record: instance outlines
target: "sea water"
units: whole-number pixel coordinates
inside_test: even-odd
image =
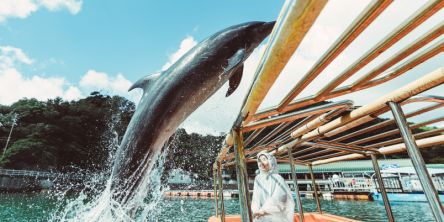
[[[35,221],[47,221],[54,220],[53,216],[59,211],[58,207],[64,207],[56,201],[58,200],[47,193],[35,193],[31,194],[0,194],[0,221],[22,222]],[[146,215],[145,221],[186,222],[194,221],[199,222],[207,221],[210,216],[214,215],[214,199],[169,198],[161,198],[157,203],[152,215]],[[357,201],[322,200],[321,204],[324,212],[364,221],[387,221],[383,204],[381,202]],[[392,208],[396,221],[434,221],[427,203],[415,203],[392,203]],[[239,204],[238,199],[229,199],[225,201],[226,214],[239,214]],[[313,211],[317,208],[314,200],[303,199],[304,207],[304,211]]]
[[[142,179],[141,189],[136,190],[135,198],[131,199],[127,206],[122,206],[112,200],[111,179],[110,174],[115,157],[114,153],[118,146],[118,137],[114,129],[114,123],[119,120],[119,115],[109,124],[109,131],[105,132],[104,145],[108,147],[109,153],[107,170],[94,174],[86,174],[90,177],[84,181],[84,189],[73,192],[69,185],[63,188],[39,193],[6,193],[0,194],[0,221],[23,222],[33,221],[94,222],[129,221],[172,221],[176,222],[183,221],[207,221],[210,216],[214,215],[214,200],[208,199],[163,198],[163,193],[168,190],[168,186],[160,183],[165,158],[168,153],[168,146],[156,157],[156,163],[153,168],[149,169]],[[379,202],[355,201],[332,201],[322,200],[322,210],[328,213],[365,221],[386,221],[384,206]],[[434,221],[427,203],[393,203],[392,208],[396,221]],[[239,203],[237,199],[226,199],[225,204],[226,214],[239,214]],[[313,200],[304,199],[303,204],[305,212],[314,211],[316,206]]]

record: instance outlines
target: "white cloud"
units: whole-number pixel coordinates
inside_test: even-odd
[[[19,18],[23,19],[27,17],[34,12],[35,12],[41,8],[45,8],[51,11],[57,11],[65,9],[69,10],[71,14],[76,14],[80,12],[82,4],[82,0],[0,0],[0,23],[5,21],[9,18]]]
[[[114,80],[111,85],[113,89],[114,89],[118,92],[127,92],[130,87],[131,85],[132,87],[132,83],[121,74],[119,73],[114,79]]]
[[[89,88],[95,88],[100,90],[106,88],[109,84],[109,79],[107,74],[102,72],[98,72],[94,70],[88,70],[85,75],[81,78],[80,82],[80,86],[82,87]]]
[[[72,99],[76,99],[74,93],[74,88],[70,88],[68,95],[64,91],[64,85],[66,84],[66,80],[63,78],[55,77],[45,78],[38,76],[34,76],[30,78],[24,77],[17,69],[13,68],[8,69],[0,69],[0,104],[9,105],[16,101],[25,97],[30,98],[35,98],[39,100],[44,100],[57,97],[63,97],[67,95]]]
[[[82,94],[78,87],[74,86],[70,86],[64,93],[63,97],[64,99],[69,101],[78,99],[82,97]]]
[[[25,18],[31,14],[33,12],[37,11],[38,7],[33,0],[2,0],[0,3],[0,22],[3,22],[8,17],[12,17]]]
[[[183,40],[181,42],[179,49],[169,56],[169,58],[168,62],[164,65],[163,64],[162,70],[166,70],[167,69],[173,64],[181,57],[193,47],[197,44],[197,43],[192,36],[188,36]]]
[[[141,92],[137,90],[133,92],[127,92],[132,83],[122,74],[111,76],[104,72],[99,72],[92,69],[87,71],[81,78],[78,84],[69,83],[64,77],[45,77],[37,75],[24,75],[18,69],[23,65],[27,66],[34,65],[34,62],[22,49],[10,46],[0,46],[0,104],[9,105],[25,97],[30,98],[35,98],[39,100],[45,100],[57,97],[60,97],[68,101],[80,99],[88,96],[91,91],[99,91],[104,94],[123,96],[133,101],[137,102],[140,98]]]
[[[141,92],[136,90],[134,91],[128,92],[128,90],[132,84],[132,83],[121,74],[120,73],[115,76],[110,76],[106,73],[102,72],[99,72],[95,70],[88,70],[85,74],[81,79],[79,85],[83,92],[99,91],[106,94],[115,95],[119,95],[124,96],[133,101],[137,102],[141,96]]]
[[[10,46],[0,46],[0,68],[7,68],[12,66],[16,64],[22,63],[27,64],[27,65],[32,64],[33,61],[22,51],[22,49]]]
[[[19,70],[19,66],[24,65],[29,65],[33,64],[33,60],[29,56],[24,53],[22,49],[10,46],[0,46],[0,104],[9,105],[16,101],[25,97],[31,98],[35,98],[39,100],[44,100],[57,97],[61,97],[67,99],[78,99],[80,96],[79,89],[74,86],[72,86],[65,90],[67,82],[63,77],[44,77],[35,75],[31,77],[25,77]]]
[[[69,10],[71,14],[77,14],[81,9],[82,4],[82,0],[40,0],[40,4],[45,7],[49,10],[52,11],[57,11],[65,8]]]

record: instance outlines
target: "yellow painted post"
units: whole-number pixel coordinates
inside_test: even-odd
[[[238,186],[239,194],[240,209],[242,220],[244,222],[253,222],[252,214],[250,206],[251,206],[250,196],[249,192],[248,181],[247,166],[245,160],[244,150],[243,143],[243,137],[240,128],[236,127],[232,130],[232,134],[234,138],[234,149],[236,165],[237,182]]]
[[[213,168],[213,179],[214,195],[213,195],[215,202],[215,215],[217,218],[219,214],[218,211],[219,205],[217,193],[217,183],[218,185],[217,176],[217,171],[216,164],[218,163],[214,163]]]
[[[217,169],[218,173],[219,191],[220,198],[221,202],[221,215],[220,213],[221,221],[224,222],[225,222],[225,212],[224,203],[223,188],[223,184],[221,168],[221,164],[222,163],[218,162]]]
[[[294,160],[292,152],[290,148],[288,148],[288,152],[290,163],[291,173],[295,189],[296,198],[296,202],[299,212],[299,218],[300,222],[304,222],[304,217],[302,203],[300,196],[298,184],[297,179],[296,171],[295,169]]]
[[[308,167],[312,182],[313,189],[314,195],[314,197],[316,201],[317,209],[320,214],[322,214],[321,206],[320,201],[316,184],[313,172],[312,165],[310,164],[308,164]]]

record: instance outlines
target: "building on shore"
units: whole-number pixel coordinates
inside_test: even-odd
[[[353,160],[351,161],[343,161],[320,165],[313,166],[313,171],[316,182],[320,189],[324,193],[336,193],[335,198],[352,199],[367,199],[373,186],[373,180],[372,176],[374,173],[371,160]],[[299,188],[302,194],[309,193],[313,190],[308,168],[307,166],[299,165],[295,165]],[[380,159],[379,164],[381,169],[413,167],[410,159]],[[237,188],[236,178],[234,170],[226,170],[223,174],[223,179],[226,189]],[[286,181],[289,186],[293,189],[294,185],[291,176],[290,164],[279,164],[279,173]],[[253,188],[256,166],[252,165],[248,168],[250,190]],[[427,164],[427,168],[432,169],[444,169],[444,164]],[[352,197],[343,194],[345,193],[353,193]]]

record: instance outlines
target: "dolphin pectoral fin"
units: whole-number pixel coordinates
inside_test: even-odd
[[[153,82],[159,77],[161,73],[159,72],[160,73],[151,74],[142,78],[137,81],[130,87],[128,91],[130,91],[136,88],[140,88],[144,90],[146,90],[149,85]]]
[[[231,74],[229,81],[229,88],[226,94],[226,97],[230,96],[235,90],[238,86],[241,80],[243,71],[243,65],[242,63],[245,57],[246,53],[245,49],[239,49],[228,61],[228,65],[225,69],[225,73],[229,73]]]
[[[244,59],[246,54],[245,49],[239,49],[228,61],[228,65],[225,69],[225,71],[226,73],[231,72],[234,68],[238,67],[238,65],[242,63]]]
[[[243,70],[243,63],[241,66],[236,69],[236,70],[230,78],[229,81],[229,88],[226,94],[226,97],[230,96],[237,88],[239,85],[242,78]]]

